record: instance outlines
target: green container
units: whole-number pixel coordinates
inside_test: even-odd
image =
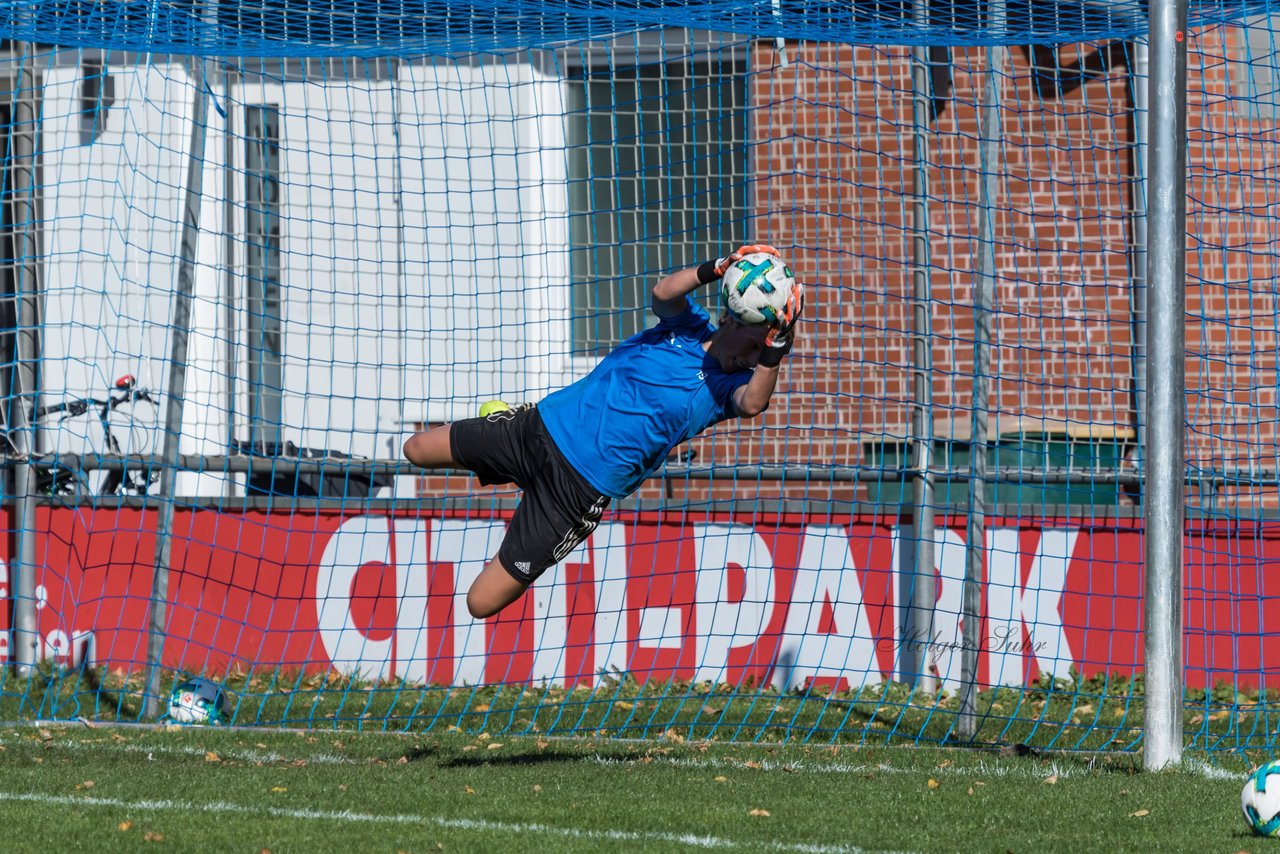
[[[1090,481],[1090,473],[1113,473],[1120,468],[1130,440],[1125,436],[1107,435],[1071,435],[1065,432],[1024,432],[1002,435],[987,446],[987,478],[985,494],[987,504],[1035,506],[1050,505],[1116,505],[1123,494],[1123,487],[1113,482]],[[860,481],[867,488],[867,501],[878,504],[909,506],[912,500],[913,481],[909,476],[877,477],[876,472],[863,472]],[[862,444],[864,464],[890,471],[909,467],[911,463],[911,443],[900,440],[876,440]],[[968,441],[943,439],[934,442],[934,469],[968,472],[972,445]],[[1019,482],[1015,476],[1003,481],[995,481],[996,469],[1033,470],[1072,468],[1077,474],[1077,481],[1069,483]],[[936,507],[962,507],[968,504],[969,480],[950,480],[939,477],[935,489]]]

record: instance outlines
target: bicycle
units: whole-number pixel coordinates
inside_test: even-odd
[[[36,408],[35,416],[37,420],[64,412],[58,423],[86,414],[91,409],[96,409],[108,454],[118,456],[122,454],[120,444],[112,429],[110,416],[122,406],[145,402],[158,408],[158,402],[148,389],[138,388],[135,376],[126,374],[116,380],[106,400],[91,398],[76,398]],[[90,484],[88,473],[84,468],[72,468],[57,463],[47,468],[41,467],[36,474],[36,494],[50,496],[71,496],[95,493]],[[121,469],[108,470],[96,493],[102,495],[147,495],[160,478],[160,471],[152,466],[140,464],[136,467],[127,465]]]

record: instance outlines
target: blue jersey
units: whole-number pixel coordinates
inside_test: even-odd
[[[702,346],[715,331],[705,310],[689,300],[689,308],[626,340],[604,358],[588,376],[548,396],[537,405],[543,422],[560,451],[580,474],[601,493],[618,499],[631,494],[677,445],[735,414],[732,393],[751,379],[751,370],[724,372],[717,361],[708,357]]]

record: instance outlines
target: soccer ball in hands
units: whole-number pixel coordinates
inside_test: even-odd
[[[175,683],[170,696],[168,715],[171,721],[184,724],[220,724],[225,713],[226,695],[220,685],[207,679],[193,678]]]
[[[791,270],[781,259],[766,253],[752,253],[742,257],[727,269],[721,281],[723,301],[728,312],[740,322],[749,326],[761,326],[775,323],[784,311],[795,285],[795,277]]]
[[[1275,837],[1280,834],[1280,761],[1272,761],[1258,768],[1247,780],[1241,794],[1241,805],[1245,820],[1252,831],[1258,835]]]

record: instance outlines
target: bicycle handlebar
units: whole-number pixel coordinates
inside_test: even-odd
[[[65,411],[64,419],[83,415],[91,408],[101,409],[101,416],[105,416],[125,403],[144,401],[155,405],[159,405],[148,389],[122,388],[119,396],[113,395],[106,400],[90,398],[74,399],[44,406],[38,407],[35,414],[37,418]]]

